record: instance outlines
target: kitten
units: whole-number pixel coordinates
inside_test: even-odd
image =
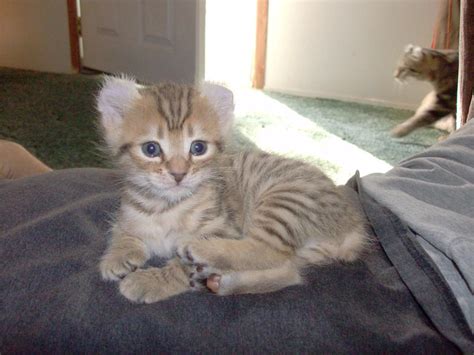
[[[108,149],[123,177],[121,205],[111,230],[112,236],[108,247],[100,262],[100,271],[105,280],[120,280],[120,292],[131,301],[151,303],[191,290],[210,290],[219,295],[268,292],[304,282],[300,272],[304,267],[340,261],[355,261],[360,254],[366,242],[362,217],[335,185],[317,167],[261,152],[225,153],[225,141],[231,130],[233,115],[233,100],[231,92],[219,86],[206,84],[200,88],[169,83],[141,88],[131,79],[110,77],[105,80],[98,97],[98,109],[101,115],[100,124]],[[140,268],[154,255],[170,259],[164,267]]]
[[[424,48],[418,46],[408,45],[400,62],[394,73],[394,77],[401,81],[405,81],[409,77],[430,82],[434,90],[425,97],[414,115],[404,122],[396,126],[391,132],[394,137],[402,137],[410,133],[414,130],[420,127],[432,124],[448,116],[448,124],[440,124],[439,128],[447,130],[451,133],[455,128],[455,120],[457,92],[458,66],[458,52],[451,50],[442,51]]]

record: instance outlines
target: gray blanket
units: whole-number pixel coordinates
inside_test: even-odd
[[[474,120],[472,120],[447,140],[427,150],[404,161],[385,174],[376,174],[364,177],[363,184],[365,191],[381,204],[393,211],[418,237],[420,243],[435,262],[454,292],[472,331],[474,330]]]
[[[0,350],[1,354],[41,352],[100,353],[178,352],[193,353],[211,352],[262,353],[421,353],[453,353],[472,350],[469,343],[449,339],[436,328],[384,252],[374,234],[372,247],[360,262],[350,264],[337,264],[308,270],[306,284],[269,294],[219,297],[206,293],[187,293],[156,304],[132,304],[119,294],[116,284],[102,281],[97,268],[99,258],[105,249],[109,216],[118,206],[118,195],[113,171],[96,169],[70,169],[0,184]],[[385,233],[387,238],[398,238],[394,230]],[[355,191],[346,190],[359,204]],[[449,300],[449,291],[444,297]]]

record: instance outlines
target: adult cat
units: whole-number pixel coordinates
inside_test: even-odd
[[[457,88],[458,72],[458,51],[450,50],[443,51],[424,48],[418,46],[408,45],[394,73],[394,77],[400,81],[404,81],[410,77],[420,80],[429,81],[434,89],[425,97],[414,115],[402,123],[393,128],[392,135],[396,137],[402,137],[410,133],[417,128],[436,123],[435,127],[447,130],[449,133],[455,130],[455,122],[454,117],[456,113]],[[446,122],[441,123],[441,120],[446,117]]]

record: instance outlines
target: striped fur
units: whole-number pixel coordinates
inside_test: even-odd
[[[194,95],[192,87],[186,86],[182,86],[172,83],[168,83],[141,90],[150,92],[156,101],[156,107],[159,113],[166,123],[168,130],[182,129],[184,122],[190,115],[192,111],[192,98]]]
[[[211,290],[219,295],[272,291],[302,282],[301,269],[310,265],[319,265],[337,261],[353,261],[360,255],[365,243],[363,219],[346,198],[320,170],[309,164],[256,151],[231,154],[225,152],[224,144],[227,133],[225,127],[231,126],[223,117],[231,118],[232,104],[221,102],[232,97],[226,92],[220,99],[214,90],[211,98],[197,88],[167,84],[138,89],[138,94],[131,90],[134,103],[114,114],[121,117],[114,122],[103,115],[112,109],[101,106],[100,102],[114,102],[114,88],[110,80],[99,95],[99,108],[105,138],[109,149],[123,175],[123,201],[112,228],[112,238],[99,266],[105,280],[120,280],[121,293],[132,301],[153,302],[187,291],[203,289],[206,283]],[[141,144],[150,141],[159,142],[163,155],[149,159],[141,151]],[[153,254],[170,259],[166,267],[140,269]],[[207,141],[208,150],[202,157],[189,154],[190,145],[193,140]],[[177,183],[171,173],[178,170],[185,176]]]
[[[396,79],[403,81],[411,77],[420,80],[427,81],[432,84],[433,90],[424,99],[414,115],[404,122],[395,127],[392,131],[392,135],[399,137],[405,136],[418,128],[439,122],[441,119],[446,118],[448,124],[438,123],[435,127],[446,130],[450,132],[454,131],[454,119],[456,110],[458,67],[458,52],[451,50],[444,51],[429,49],[410,45],[407,46],[394,75]]]

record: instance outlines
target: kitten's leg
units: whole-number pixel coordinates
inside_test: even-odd
[[[217,295],[244,294],[245,293],[263,293],[276,291],[289,286],[301,284],[303,280],[297,268],[292,262],[288,260],[284,264],[274,268],[261,270],[254,270],[217,274],[219,273],[209,273],[209,270],[194,274],[192,280],[193,288],[199,288],[203,279],[206,284],[207,288]]]
[[[189,281],[189,270],[181,263],[179,259],[175,258],[166,263],[168,264],[161,268],[154,268],[140,269],[128,274],[120,283],[120,292],[128,299],[135,302],[151,303],[163,300],[190,290]]]
[[[392,135],[396,137],[402,137],[407,135],[417,128],[429,125],[446,116],[447,113],[443,111],[429,110],[422,112],[418,113],[413,116],[406,121],[396,126],[391,132]]]
[[[423,110],[418,110],[414,115],[404,122],[392,129],[392,135],[395,137],[403,137],[420,127],[427,126],[435,122],[449,114],[450,112],[438,107],[434,106],[430,106]]]
[[[417,128],[429,125],[435,122],[451,113],[450,110],[439,106],[437,102],[436,94],[432,92],[427,95],[418,109],[414,115],[402,123],[398,125],[392,129],[391,134],[396,137],[402,137],[407,135]]]
[[[116,281],[122,278],[126,275],[140,267],[143,266],[150,256],[150,252],[144,242],[137,238],[126,235],[121,232],[117,226],[112,231],[112,238],[108,247],[102,258],[99,266],[103,279]]]
[[[246,270],[269,269],[283,264],[290,258],[293,252],[290,248],[285,249],[276,247],[252,238],[236,239],[213,238],[207,239],[198,239],[189,241],[178,247],[177,252],[178,257],[186,264],[195,266],[210,267],[220,270]]]
[[[433,124],[433,127],[439,130],[445,131],[449,133],[451,133],[455,131],[455,119],[453,115],[451,114],[438,121]]]

